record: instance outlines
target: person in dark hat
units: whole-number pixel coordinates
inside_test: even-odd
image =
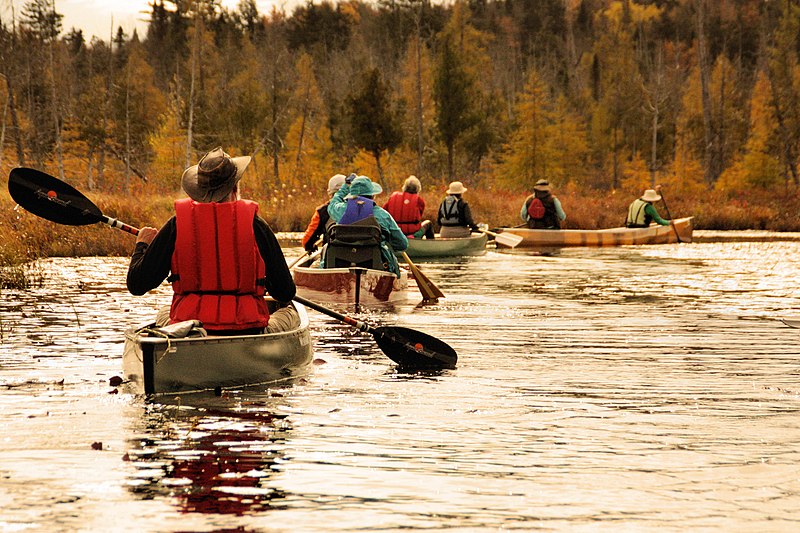
[[[639,228],[648,227],[653,222],[665,226],[670,224],[670,220],[661,218],[653,203],[660,201],[661,197],[655,189],[648,189],[644,191],[643,195],[632,202],[629,207],[626,219],[626,227],[631,228]]]
[[[548,181],[544,179],[540,179],[535,184],[533,190],[533,194],[527,197],[520,211],[520,217],[525,221],[528,228],[535,229],[560,229],[561,223],[566,219],[566,215],[558,198],[552,195],[550,185]]]
[[[380,227],[380,254],[383,260],[384,269],[393,273],[399,277],[400,273],[399,265],[394,252],[405,251],[408,245],[408,240],[396,222],[388,212],[374,202],[374,197],[384,191],[380,185],[371,181],[370,177],[351,174],[333,197],[328,205],[328,211],[332,222],[338,225],[356,224],[361,225],[376,225]],[[321,266],[326,267],[323,259]]]
[[[282,251],[272,230],[258,214],[258,203],[240,198],[238,183],[251,160],[250,156],[232,157],[218,147],[203,155],[198,164],[185,169],[182,178],[182,186],[188,197],[175,202],[176,215],[169,219],[160,230],[146,226],[139,231],[127,276],[127,288],[133,295],[142,295],[158,286],[166,279],[172,283],[174,295],[168,314],[160,311],[157,321],[158,326],[190,320],[200,320],[209,334],[223,335],[248,334],[288,330],[299,325],[299,318],[293,307],[287,304],[294,298],[296,289]],[[283,306],[271,315],[264,297],[267,293]]]

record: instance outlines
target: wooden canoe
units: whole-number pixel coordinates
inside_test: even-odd
[[[524,239],[517,248],[551,249],[569,247],[607,247],[629,245],[640,245],[667,244],[679,242],[687,242],[692,242],[693,217],[687,217],[673,220],[674,225],[663,226],[659,225],[652,225],[646,228],[628,228],[622,227],[597,230],[578,230],[574,229],[558,230],[531,229],[525,228],[502,228],[502,232],[518,235]]]
[[[126,385],[135,393],[154,394],[210,390],[283,381],[304,373],[309,367],[313,355],[308,316],[303,306],[293,303],[300,317],[300,326],[296,329],[284,332],[257,335],[168,338],[150,333],[152,328],[130,328],[125,333],[123,364]]]
[[[292,269],[293,277],[298,294],[312,300],[339,304],[366,305],[411,298],[412,294],[419,295],[416,285],[410,284],[407,272],[402,271],[399,278],[390,272],[359,267],[333,268],[301,267],[297,266]]]
[[[486,253],[487,235],[484,233],[473,233],[470,237],[462,238],[442,238],[437,235],[435,239],[408,239],[408,247],[405,252],[412,258],[432,258],[437,257],[460,256],[481,255]]]

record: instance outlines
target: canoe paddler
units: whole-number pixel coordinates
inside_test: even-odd
[[[350,225],[377,226],[380,231],[379,245],[384,270],[392,272],[399,277],[400,273],[398,262],[394,252],[404,251],[408,245],[408,240],[390,214],[374,202],[374,197],[384,191],[380,185],[371,181],[370,177],[351,174],[346,178],[345,183],[333,196],[328,206],[328,212],[332,222],[338,225]],[[320,265],[325,268],[326,254],[324,254]]]
[[[671,221],[661,218],[653,203],[660,201],[661,197],[655,189],[648,189],[644,191],[643,195],[632,202],[629,207],[626,219],[626,227],[631,228],[640,228],[649,227],[652,222],[665,226],[670,224]]]
[[[197,164],[186,169],[182,176],[182,187],[188,196],[175,202],[175,214],[159,231],[152,227],[143,227],[139,232],[127,275],[127,288],[133,295],[141,295],[157,287],[166,279],[173,285],[173,300],[168,312],[161,310],[156,321],[158,326],[195,319],[199,320],[210,334],[235,335],[282,331],[297,327],[300,321],[295,309],[289,304],[295,295],[295,286],[282,251],[271,228],[258,214],[258,203],[240,198],[238,183],[251,160],[249,156],[231,157],[219,146],[204,155]],[[283,306],[271,314],[264,297],[267,293]]]

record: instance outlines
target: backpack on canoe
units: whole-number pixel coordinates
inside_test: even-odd
[[[546,211],[545,207],[542,201],[538,198],[534,196],[529,204],[527,212],[530,219],[535,220],[540,220],[544,218]]]

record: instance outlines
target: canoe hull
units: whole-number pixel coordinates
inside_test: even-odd
[[[486,253],[487,235],[484,233],[477,233],[465,238],[442,238],[437,235],[435,239],[409,239],[406,253],[412,258],[431,258],[440,257],[481,255]]]
[[[517,248],[551,249],[569,247],[607,247],[631,245],[645,245],[677,243],[680,235],[680,242],[692,242],[693,217],[674,219],[674,226],[668,226],[652,225],[646,228],[614,228],[598,230],[545,230],[522,228],[503,228],[501,232],[518,235],[524,239]]]
[[[123,363],[125,379],[134,393],[153,394],[198,391],[283,381],[304,373],[312,360],[313,352],[307,313],[302,306],[296,305],[302,323],[296,330],[260,335],[195,337],[175,339],[168,339],[140,334],[137,327],[126,330]]]
[[[312,267],[295,267],[292,271],[298,294],[312,300],[322,301],[341,304],[366,305],[406,299],[417,289],[409,284],[408,274],[403,270],[399,279],[390,272],[355,267],[347,268],[332,268],[324,269]]]

